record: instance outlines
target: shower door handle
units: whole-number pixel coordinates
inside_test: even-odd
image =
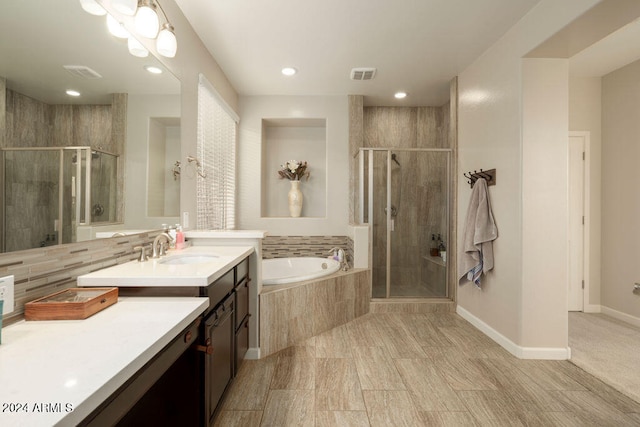
[[[391,213],[391,217],[393,218],[397,216],[397,208],[393,205],[391,205],[390,209]],[[387,213],[387,207],[384,208],[385,216]]]

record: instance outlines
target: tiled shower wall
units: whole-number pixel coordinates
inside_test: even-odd
[[[21,318],[24,312],[24,304],[28,302],[61,290],[76,286],[76,280],[78,276],[104,268],[130,261],[136,258],[133,247],[151,244],[158,232],[151,232],[142,234],[106,239],[100,239],[79,243],[62,245],[3,254],[0,254],[0,277],[14,274],[15,286],[15,311],[3,317],[9,322]]]
[[[273,258],[294,257],[327,257],[332,248],[342,248],[345,252],[349,263],[353,262],[353,240],[347,236],[267,236],[262,243],[263,259]]]

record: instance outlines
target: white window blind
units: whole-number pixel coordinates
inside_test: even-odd
[[[197,156],[201,163],[201,173],[197,177],[196,201],[197,207],[197,229],[235,229],[236,153],[237,129],[238,117],[224,101],[213,87],[201,74],[198,90],[198,120],[197,143]]]

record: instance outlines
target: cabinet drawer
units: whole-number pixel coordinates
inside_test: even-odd
[[[209,298],[210,305],[205,314],[206,315],[233,290],[234,284],[234,269],[231,269],[212,284],[206,287],[201,288],[201,296],[205,296]]]
[[[237,330],[242,326],[241,324],[243,320],[249,311],[249,282],[246,278],[244,281],[240,283],[236,289],[235,296],[236,296],[235,305],[235,325]]]
[[[236,266],[236,284],[241,282],[243,279],[248,277],[249,267],[249,257],[247,257]]]

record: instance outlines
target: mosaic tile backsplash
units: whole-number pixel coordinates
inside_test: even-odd
[[[263,239],[262,246],[263,258],[305,257],[309,256],[318,257],[325,257],[329,256],[329,251],[335,247],[342,248],[345,252],[349,263],[353,263],[353,240],[347,236],[268,236]]]
[[[14,312],[2,317],[9,323],[23,317],[25,303],[58,291],[77,286],[77,277],[97,270],[130,261],[136,258],[133,247],[151,244],[157,231],[140,234],[107,239],[98,239],[85,242],[61,245],[8,253],[0,254],[0,276],[15,275]]]

